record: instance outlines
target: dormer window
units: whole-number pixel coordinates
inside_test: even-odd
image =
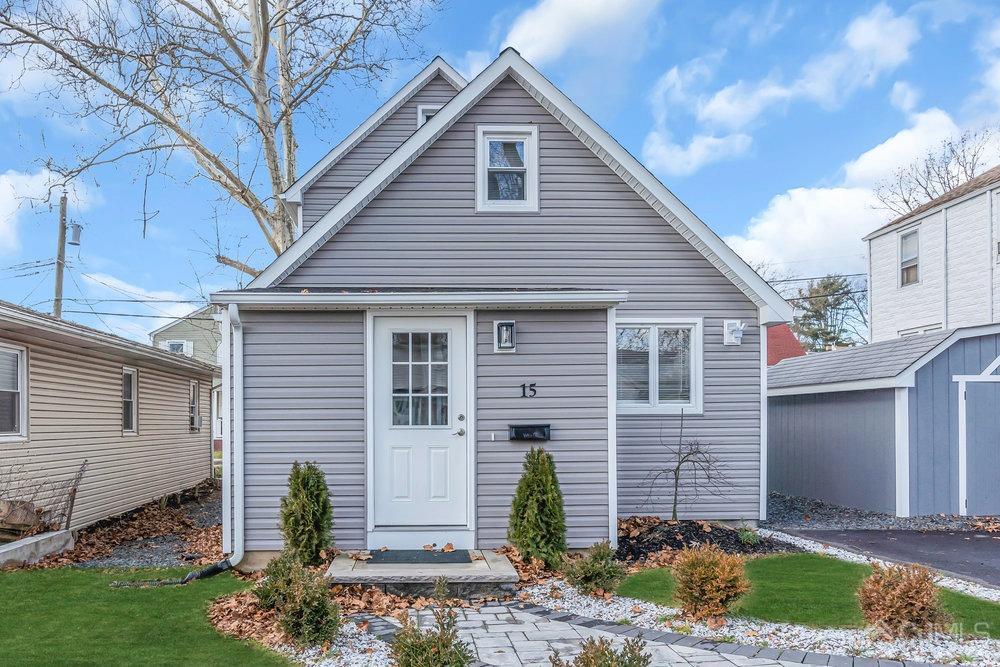
[[[438,104],[432,105],[417,105],[417,127],[419,128],[431,118],[441,109],[442,105]]]
[[[539,208],[538,183],[538,127],[533,125],[479,125],[477,131],[476,199],[478,212],[537,212]]]

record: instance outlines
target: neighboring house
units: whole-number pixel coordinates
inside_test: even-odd
[[[871,341],[875,342],[916,334],[1000,322],[1000,167],[999,165],[868,235]]]
[[[60,483],[72,478],[83,461],[87,462],[69,527],[76,529],[194,485],[210,476],[209,429],[201,418],[209,412],[209,391],[216,368],[201,362],[0,301],[0,473],[14,470],[21,481]]]
[[[806,355],[806,351],[794,334],[789,325],[781,324],[769,327],[767,338],[767,365],[772,366],[787,358],[797,357]]]
[[[910,336],[852,348],[785,360],[768,370],[769,486],[772,491],[817,498],[841,505],[896,514],[905,517],[940,513],[969,515],[1000,514],[1000,487],[997,476],[1000,461],[1000,325],[994,324]]]
[[[182,354],[210,365],[218,366],[219,362],[218,353],[221,337],[215,306],[209,305],[171,322],[149,333],[153,346],[177,354]],[[221,452],[222,440],[221,423],[221,375],[217,374],[213,379],[210,395],[211,405],[210,420],[213,444],[213,451]]]
[[[509,49],[469,83],[438,58],[289,189],[283,201],[301,222],[303,234],[246,288],[212,295],[223,310],[223,382],[225,419],[224,549],[250,555],[243,565],[253,568],[282,547],[277,514],[292,461],[315,460],[325,469],[333,500],[335,542],[341,548],[418,548],[429,543],[486,548],[505,543],[511,498],[528,448],[540,444],[553,454],[565,504],[570,548],[616,538],[616,518],[637,513],[669,514],[670,491],[644,485],[650,471],[667,464],[684,413],[684,438],[701,440],[725,466],[726,486],[717,494],[684,480],[681,506],[685,516],[751,522],[765,516],[763,387],[766,365],[766,326],[788,322],[792,313],[784,300],[647,170],[514,50]]]

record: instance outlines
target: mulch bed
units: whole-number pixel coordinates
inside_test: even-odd
[[[750,556],[802,551],[795,546],[758,535],[757,543],[745,543],[740,538],[739,530],[728,526],[702,521],[683,520],[673,521],[650,516],[634,516],[619,521],[617,559],[626,562],[637,562],[648,558],[659,559],[662,563],[664,553],[713,543],[725,552]]]

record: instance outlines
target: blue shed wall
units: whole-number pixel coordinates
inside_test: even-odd
[[[957,341],[916,373],[915,386],[909,390],[910,472],[910,503],[912,515],[959,512],[958,437],[958,384],[951,379],[957,374],[978,374],[1000,354],[1000,335],[993,334],[968,338]],[[970,413],[969,429],[976,429],[980,418]]]

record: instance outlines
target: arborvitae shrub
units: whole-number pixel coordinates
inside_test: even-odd
[[[295,461],[290,472],[288,484],[288,495],[281,500],[280,511],[280,527],[286,546],[304,565],[318,565],[322,560],[321,552],[331,547],[333,510],[324,473],[316,464],[308,462],[302,465]]]
[[[523,555],[543,560],[548,568],[558,567],[566,550],[566,532],[564,506],[552,456],[540,448],[532,448],[525,457],[522,476],[517,486],[511,508],[508,530],[508,539]]]
[[[305,645],[321,644],[334,640],[339,630],[341,623],[340,607],[331,599],[327,582],[323,576],[300,567],[292,578],[287,597],[278,611],[278,617],[281,628],[298,642]]]
[[[435,588],[435,596],[437,604],[433,612],[435,623],[432,628],[422,632],[406,610],[400,612],[399,617],[403,626],[396,634],[391,647],[392,657],[397,667],[464,667],[472,661],[473,656],[467,645],[459,640],[454,610],[448,605],[446,584],[443,579],[438,579]]]
[[[263,572],[264,578],[253,591],[261,607],[266,609],[279,610],[290,596],[290,590],[294,581],[300,574],[303,569],[296,556],[287,550],[282,552],[279,556],[268,563]]]
[[[929,569],[919,565],[881,565],[873,562],[871,575],[863,581],[858,593],[859,601],[864,618],[887,638],[914,637],[942,629],[951,621],[941,605],[934,575]]]
[[[674,596],[685,614],[696,619],[703,619],[723,616],[734,602],[750,591],[751,586],[745,574],[745,564],[742,557],[724,552],[715,545],[710,544],[694,548],[684,549],[675,559],[672,568],[676,584]]]
[[[614,593],[627,574],[625,567],[615,559],[614,552],[611,548],[609,542],[605,541],[594,545],[586,556],[572,560],[567,560],[564,567],[564,573],[568,582],[581,591],[588,594],[600,591]]]

